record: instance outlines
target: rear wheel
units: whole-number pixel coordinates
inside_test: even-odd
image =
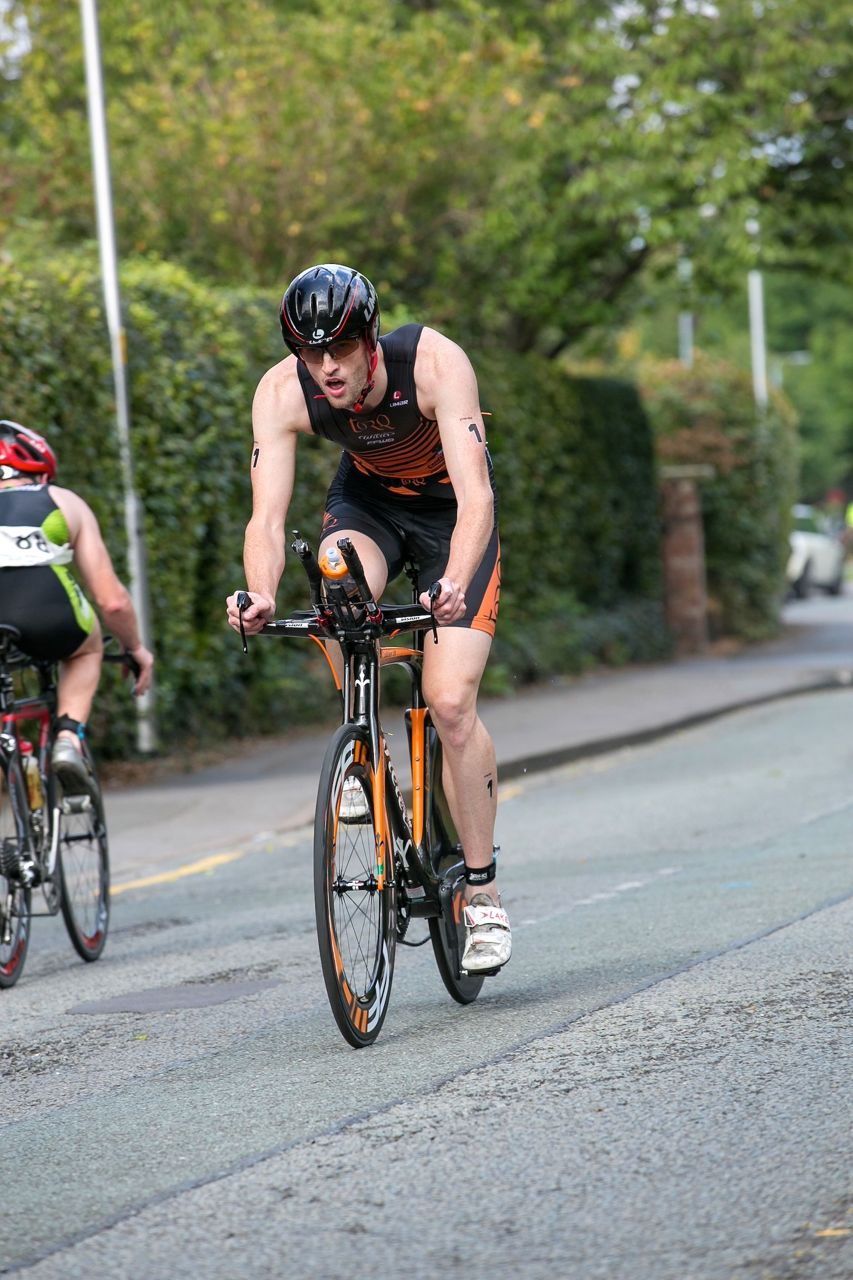
[[[56,788],[60,811],[60,826],[55,880],[58,885],[62,915],[72,944],[83,960],[90,962],[99,958],[106,942],[109,919],[109,860],[107,838],[100,794],[95,786],[91,794],[64,796],[57,781]]]
[[[380,1030],[388,1007],[396,946],[396,913],[392,858],[387,851],[386,878],[381,889],[377,877],[376,816],[373,812],[371,756],[366,732],[357,726],[343,725],[338,729],[327,750],[321,774],[315,818],[315,905],[318,940],[324,981],[332,1012],[343,1037],[356,1048],[372,1044]],[[345,782],[362,790],[364,803],[353,807],[351,789],[346,810],[361,808],[364,812],[357,820],[345,821],[341,819],[341,802]]]
[[[457,865],[455,869],[449,869],[445,876],[440,889],[441,917],[429,919],[429,925],[434,954],[441,979],[452,998],[460,1004],[468,1004],[477,999],[485,977],[463,974],[460,969],[460,959],[464,950],[465,928],[463,919],[465,882],[462,865]]]
[[[11,767],[4,762],[0,771],[0,988],[8,988],[15,984],[22,973],[29,943],[31,916],[31,891],[18,882],[17,873],[25,845],[24,782],[19,768],[13,760]]]
[[[463,919],[465,882],[463,858],[441,784],[441,746],[433,727],[429,726],[431,760],[432,806],[429,822],[431,857],[434,869],[441,876],[440,895],[441,916],[428,920],[434,954],[441,979],[452,998],[462,1005],[472,1003],[480,992],[485,977],[463,974],[460,969],[460,960],[464,950],[465,928]]]

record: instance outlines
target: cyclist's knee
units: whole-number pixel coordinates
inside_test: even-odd
[[[477,723],[476,691],[471,692],[464,686],[458,686],[435,689],[428,697],[431,718],[443,740],[449,745],[461,748],[470,737]]]
[[[365,534],[352,530],[336,530],[322,538],[318,551],[318,559],[331,547],[336,547],[339,539],[345,537],[351,540],[361,560],[367,582],[374,597],[378,599],[384,590],[388,575],[388,564],[382,551],[375,541]]]

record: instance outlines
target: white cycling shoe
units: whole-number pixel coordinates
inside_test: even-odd
[[[463,917],[466,930],[466,942],[460,966],[463,971],[470,974],[482,973],[487,974],[495,972],[510,960],[512,949],[511,931],[507,913],[486,894],[481,893],[474,896],[464,909]]]
[[[370,821],[371,814],[367,796],[361,783],[354,777],[349,777],[344,780],[339,811],[339,821],[350,824],[365,823]]]
[[[52,769],[62,784],[63,792],[67,795],[86,794],[90,789],[93,778],[79,747],[66,738],[57,737],[52,749],[51,760]]]

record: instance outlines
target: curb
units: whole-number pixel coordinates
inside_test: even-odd
[[[647,728],[619,734],[498,763],[500,781],[515,778],[524,774],[542,771],[586,759],[590,759],[618,750],[658,740],[736,712],[816,692],[827,692],[851,688],[850,676],[845,673],[818,679],[800,687],[782,690],[730,703]]]

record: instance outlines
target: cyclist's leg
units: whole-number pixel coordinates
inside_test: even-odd
[[[330,488],[326,500],[318,557],[344,537],[350,538],[364,567],[366,580],[376,600],[380,599],[388,580],[399,572],[403,563],[403,538],[385,511],[373,503],[368,495],[360,493],[357,482],[343,480],[339,472]],[[337,643],[326,641],[327,648],[340,676],[340,653]]]
[[[339,538],[350,538],[361,560],[365,573],[366,579],[375,598],[379,598],[384,590],[388,575],[388,563],[386,557],[375,539],[355,527],[340,527],[336,526],[331,534],[324,534],[319,547],[318,559],[329,549],[335,547]]]
[[[451,814],[464,850],[466,865],[476,869],[489,868],[493,858],[494,828],[497,797],[497,772],[493,742],[477,712],[478,689],[491,646],[491,636],[481,631],[449,627],[440,629],[438,644],[427,643],[424,655],[424,695],[442,744],[444,765],[443,783]],[[496,898],[497,890],[493,881],[487,888]]]
[[[497,789],[496,762],[492,740],[477,713],[477,692],[492,638],[483,632],[450,627],[439,630],[439,644],[426,647],[424,663],[424,689],[431,716],[441,738],[443,753],[443,783],[452,817],[463,847],[466,872],[464,921],[466,943],[459,963],[463,974],[493,974],[510,960],[512,947],[510,923],[498,890],[493,845]]]
[[[439,628],[437,644],[426,643],[424,661],[424,693],[443,747],[445,794],[464,849],[466,867],[485,871],[493,862],[493,840],[497,793],[497,776],[494,746],[477,712],[478,691],[494,635],[498,607],[500,576],[500,545],[496,526],[481,562],[466,592],[467,611],[464,618],[454,626]],[[419,588],[442,575],[449,547],[449,536],[445,538],[438,560],[425,555],[419,558]],[[497,900],[497,890],[493,881],[482,888]],[[427,550],[429,546],[419,530],[415,536]],[[447,534],[453,531],[448,522]]]
[[[86,726],[99,682],[103,656],[103,642],[98,619],[94,616],[90,633],[75,651],[59,661],[58,703],[59,727],[52,751],[52,765],[67,795],[88,791],[92,781],[91,774],[83,755],[81,738]]]
[[[88,721],[92,705],[99,683],[103,653],[103,641],[99,623],[95,617],[91,632],[74,652],[59,662],[58,709],[60,715],[65,715],[84,724]],[[63,731],[62,736],[70,731]]]
[[[378,513],[374,514],[349,491],[342,491],[333,484],[328,496],[319,551],[320,557],[340,539],[345,537],[351,539],[364,568],[366,580],[375,599],[380,599],[388,579],[390,563],[395,563],[400,554],[399,538]],[[370,819],[369,804],[359,782],[353,777],[346,780],[340,804],[340,820],[345,823],[364,823]],[[343,665],[339,646],[335,641],[326,640],[326,648],[339,680],[343,680]]]
[[[493,841],[497,793],[496,754],[490,737],[477,712],[477,697],[497,619],[500,579],[500,549],[496,527],[484,557],[466,592],[467,613],[460,623],[438,630],[439,644],[426,646],[424,664],[424,689],[431,716],[443,744],[443,782],[451,813],[463,846],[466,870],[465,947],[460,963],[466,974],[496,972],[511,956],[511,933],[507,913],[502,909],[496,876]]]
[[[387,509],[377,502],[351,474],[348,469],[342,468],[333,481],[327,495],[323,519],[319,556],[345,536],[351,539],[363,564],[367,581],[375,598],[379,600],[388,580],[399,572],[403,563],[403,535],[396,527]]]

